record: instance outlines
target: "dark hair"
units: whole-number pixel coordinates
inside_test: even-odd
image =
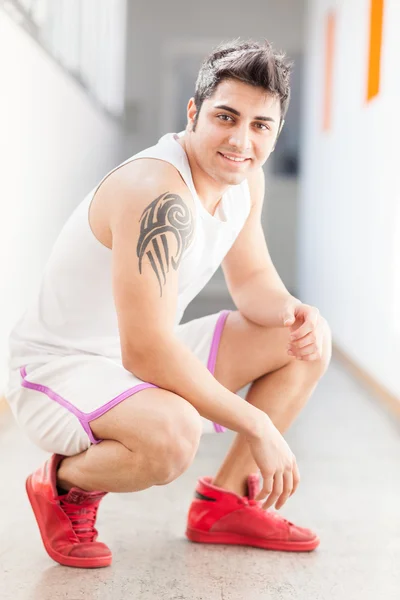
[[[290,97],[290,76],[292,63],[286,60],[285,54],[274,51],[271,44],[266,40],[262,43],[251,41],[242,41],[239,39],[219,44],[203,62],[200,68],[196,83],[194,99],[197,110],[193,130],[196,126],[200,110],[204,100],[211,97],[219,84],[224,80],[233,78],[263,89],[273,95],[279,97],[281,106],[281,120],[285,117],[288,108]]]

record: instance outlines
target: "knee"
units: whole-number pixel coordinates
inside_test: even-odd
[[[331,360],[332,354],[332,335],[331,330],[326,320],[323,318],[323,342],[321,360],[324,371],[325,372],[329,365]]]
[[[326,320],[322,317],[322,326],[323,330],[322,345],[320,354],[319,358],[311,363],[309,363],[313,365],[315,371],[318,378],[322,377],[326,371],[330,363],[332,355],[332,336],[330,328]]]
[[[178,414],[174,413],[171,417],[166,419],[164,426],[154,442],[152,457],[151,462],[155,485],[164,485],[171,482],[180,476],[189,467],[193,460],[198,448],[202,431],[202,423],[200,415],[194,407],[186,401],[181,410]]]
[[[306,360],[298,361],[294,356],[289,362],[295,371],[302,374],[302,377],[305,377],[305,381],[308,385],[310,381],[313,382],[317,382],[325,373],[330,363],[332,354],[332,337],[330,328],[326,320],[322,317],[322,343],[318,357],[311,360]]]

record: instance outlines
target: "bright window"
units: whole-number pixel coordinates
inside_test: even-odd
[[[124,112],[126,43],[126,22],[127,0],[45,0],[5,0],[3,6],[9,13],[46,51],[86,89],[89,94],[102,108],[115,117],[122,117]]]

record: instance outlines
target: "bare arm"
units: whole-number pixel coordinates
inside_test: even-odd
[[[118,186],[118,200],[113,202],[109,222],[112,236],[113,288],[120,333],[123,366],[142,379],[180,395],[193,405],[202,416],[251,437],[259,436],[269,420],[265,414],[222,386],[199,360],[174,334],[174,320],[177,304],[179,264],[185,249],[190,245],[194,228],[194,212],[191,198],[186,187],[179,177],[172,175],[169,179],[163,178],[161,184],[156,172],[153,181],[151,176],[138,183],[120,182]]]
[[[243,228],[231,249],[223,261],[222,267],[229,291],[233,300],[240,311],[250,320],[260,325],[274,327],[283,325],[284,317],[287,311],[287,307],[300,302],[288,293],[272,262],[267,246],[261,222],[261,216],[264,197],[265,184],[263,171],[261,169],[248,179],[252,204],[249,216]]]

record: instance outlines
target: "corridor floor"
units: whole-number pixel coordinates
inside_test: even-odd
[[[0,501],[0,600],[126,600],[131,599],[156,600],[397,600],[400,596],[400,429],[399,425],[366,390],[353,380],[338,362],[334,360],[311,400],[287,435],[287,439],[297,457],[302,478],[298,491],[281,510],[283,515],[301,525],[315,528],[321,539],[321,546],[313,553],[295,554],[236,547],[199,545],[188,542],[184,536],[186,514],[197,476],[214,474],[234,434],[204,434],[195,462],[184,475],[166,487],[157,487],[135,494],[108,495],[100,508],[98,523],[100,539],[112,547],[115,560],[110,568],[86,571],[58,566],[45,554],[24,489],[25,476],[47,457],[23,436],[7,413],[0,415],[0,475],[2,486]]]

